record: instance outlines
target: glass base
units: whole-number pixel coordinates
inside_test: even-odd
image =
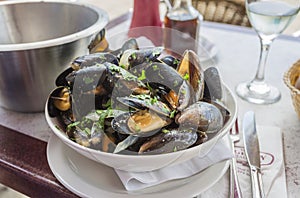
[[[258,104],[272,104],[279,101],[281,97],[280,91],[275,87],[265,84],[267,83],[261,82],[243,82],[245,83],[240,83],[236,88],[236,92],[239,97],[251,103]]]

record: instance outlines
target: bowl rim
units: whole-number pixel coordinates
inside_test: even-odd
[[[54,124],[48,124],[52,122],[50,117],[48,113],[48,109],[47,107],[48,103],[48,99],[45,106],[45,117],[49,127],[50,127],[53,133],[69,146],[71,146],[92,154],[94,155],[98,155],[99,154],[108,157],[116,158],[120,159],[124,158],[131,159],[133,160],[138,158],[141,159],[145,159],[145,158],[149,159],[156,158],[159,156],[180,156],[188,150],[192,152],[199,149],[199,146],[210,143],[211,143],[212,139],[217,140],[213,143],[216,144],[218,140],[224,136],[230,129],[230,127],[232,121],[233,124],[237,118],[238,109],[237,102],[235,96],[232,91],[226,84],[222,83],[222,85],[232,98],[233,100],[234,107],[233,107],[235,111],[230,113],[232,113],[231,121],[226,123],[224,127],[211,139],[199,145],[186,149],[174,152],[149,155],[127,155],[116,153],[103,152],[103,151],[92,149],[81,145],[75,142],[70,139],[59,129],[54,126]],[[210,149],[211,149],[215,146],[213,145],[212,145]]]
[[[70,43],[79,39],[87,37],[99,32],[106,26],[109,20],[108,13],[104,10],[96,6],[82,2],[63,0],[14,0],[10,1],[0,2],[0,7],[2,6],[14,4],[19,4],[42,3],[49,3],[66,4],[79,6],[87,8],[95,12],[98,16],[98,20],[90,26],[78,32],[70,34],[57,38],[33,42],[14,44],[0,44],[0,52],[11,51],[27,50],[43,48],[56,46],[68,43]]]

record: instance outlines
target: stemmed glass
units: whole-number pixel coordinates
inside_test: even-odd
[[[279,90],[275,87],[267,84],[264,79],[266,62],[270,47],[275,38],[286,29],[286,28],[293,20],[298,13],[300,4],[300,0],[246,0],[245,4],[248,16],[251,24],[257,33],[260,40],[261,48],[258,67],[256,74],[253,80],[249,82],[244,82],[240,84],[236,87],[236,93],[243,99],[249,102],[259,104],[271,104],[276,102],[280,100],[281,95]]]

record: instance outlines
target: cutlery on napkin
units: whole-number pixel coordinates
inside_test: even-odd
[[[230,148],[227,135],[216,144],[206,156],[202,157],[195,157],[187,161],[180,164],[171,166],[156,170],[147,172],[126,172],[128,171],[115,170],[117,174],[122,182],[127,191],[134,191],[139,190],[166,182],[172,180],[184,178],[191,176],[218,162],[229,159],[233,157]]]
[[[258,138],[260,142],[260,149],[262,180],[264,185],[264,189],[265,197],[278,197],[283,198],[287,197],[285,172],[283,152],[282,135],[280,128],[267,126],[262,127],[258,126],[257,131]],[[243,190],[247,193],[245,197],[251,197],[251,188],[250,173],[245,154],[243,146],[241,146],[238,152],[236,152],[238,160],[238,171],[241,175],[242,179],[241,185]]]
[[[243,120],[243,126],[244,148],[247,160],[250,167],[252,190],[252,197],[257,198],[263,198],[265,197],[263,189],[263,185],[261,175],[261,164],[260,147],[257,132],[256,125],[255,114],[253,111],[249,111],[245,113]]]
[[[262,180],[264,185],[264,189],[265,197],[269,198],[278,197],[283,198],[287,198],[286,180],[284,160],[283,154],[282,133],[280,128],[271,126],[258,126],[257,129],[258,138],[260,143],[260,148]],[[251,198],[252,194],[250,172],[245,153],[244,148],[243,139],[241,136],[241,141],[236,144],[235,153],[237,161],[237,168],[239,179],[241,189],[243,194],[243,198]],[[229,182],[228,177],[224,176],[221,180],[217,182],[214,186],[203,193],[199,197],[203,198],[218,197],[228,197],[229,189],[223,187],[226,183],[227,187]],[[218,196],[221,194],[227,196]]]

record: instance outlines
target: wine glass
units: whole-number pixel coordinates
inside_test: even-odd
[[[251,24],[257,33],[260,40],[261,48],[258,67],[256,74],[253,80],[249,82],[244,82],[239,84],[236,88],[236,92],[238,96],[247,101],[252,103],[261,104],[271,104],[276,102],[280,100],[281,96],[280,91],[275,87],[267,84],[264,79],[266,62],[271,44],[278,35],[283,32],[286,28],[293,20],[297,14],[299,10],[300,0],[246,0],[245,4],[248,16]]]

